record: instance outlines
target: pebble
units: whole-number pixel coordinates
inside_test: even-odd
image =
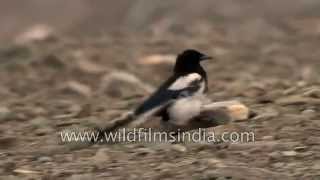
[[[84,52],[80,50],[76,50],[78,51],[74,51],[72,55],[76,59],[78,60],[75,62],[79,69],[80,70],[86,73],[91,74],[98,74],[103,73],[108,69],[104,66],[102,66],[90,60]]]
[[[305,109],[307,110],[303,110],[301,113],[304,115],[308,116],[312,116],[316,115],[316,111],[313,109]]]
[[[15,42],[18,44],[27,44],[36,41],[42,41],[54,36],[54,32],[53,28],[47,25],[43,24],[37,24],[28,28],[23,32],[20,34],[15,38]]]
[[[95,161],[95,163],[99,164],[101,163],[105,163],[110,160],[110,158],[107,154],[108,149],[106,148],[101,148],[103,149],[98,149],[96,153],[91,159],[94,161]]]
[[[268,120],[272,118],[276,117],[280,114],[279,113],[275,111],[276,112],[266,112],[258,115],[253,118],[252,120]]]
[[[147,65],[153,65],[166,64],[170,64],[170,65],[175,63],[176,56],[172,54],[152,54],[154,55],[150,55],[142,58],[138,61],[140,64]]]
[[[284,156],[290,157],[297,156],[298,153],[295,151],[283,151],[280,153]]]
[[[281,158],[281,153],[277,151],[273,152],[272,152],[267,155],[271,158],[271,159],[276,160]]]
[[[148,148],[139,148],[138,147],[137,152],[136,154],[142,156],[149,154],[155,153],[154,152],[154,151]]]
[[[309,90],[302,94],[305,96],[315,98],[320,98],[320,89],[316,88],[311,89]]]
[[[305,151],[307,148],[307,146],[298,146],[294,148],[295,151],[300,152]]]
[[[35,135],[40,136],[42,136],[52,132],[53,130],[50,126],[50,121],[49,123],[48,119],[42,117],[39,117],[32,119],[30,122],[31,127]]]
[[[281,98],[276,101],[277,104],[282,105],[299,105],[308,104],[309,100],[310,99],[306,97],[296,96],[289,96],[287,97]]]
[[[297,84],[298,87],[303,87],[307,85],[307,82],[303,81],[298,81]]]
[[[35,135],[39,136],[43,136],[49,134],[53,132],[53,129],[49,127],[45,127],[37,129],[34,131]]]
[[[264,141],[269,141],[274,140],[274,136],[263,136],[261,139]]]
[[[5,107],[0,107],[0,122],[8,119],[8,117],[10,117],[12,113],[9,108]]]
[[[275,168],[281,168],[285,166],[285,163],[281,162],[278,162],[271,165]]]
[[[154,89],[150,84],[148,84],[133,74],[127,73],[128,72],[114,71],[116,72],[111,72],[103,76],[101,80],[100,85],[99,91],[102,93],[105,93],[110,96],[115,97],[119,96],[120,97],[124,96],[124,95],[128,97],[130,96],[137,95],[137,93],[141,93],[141,91],[144,92],[151,93],[155,90]]]
[[[295,86],[290,88],[289,88],[283,91],[283,95],[290,95],[297,91],[299,89]]]
[[[53,159],[51,157],[47,156],[42,156],[37,159],[37,160],[42,163],[51,162]]]
[[[90,97],[92,94],[92,90],[88,85],[80,83],[81,82],[74,81],[70,81],[68,82],[62,86],[61,90],[66,93],[74,94],[79,95],[85,97]]]
[[[208,160],[207,158],[207,163],[211,165],[214,165],[216,167],[225,167],[225,166],[221,160],[214,158],[209,158]]]
[[[187,150],[188,149],[184,146],[179,144],[175,144],[171,146],[171,149],[178,152],[186,152]]]
[[[37,128],[39,128],[49,125],[49,123],[48,119],[47,119],[43,117],[37,117],[35,118],[30,121],[30,125],[32,125],[32,127],[36,129]]]

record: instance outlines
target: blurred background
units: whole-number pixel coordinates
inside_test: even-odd
[[[306,179],[319,180],[320,176],[320,112],[320,50],[320,0],[314,0],[172,0],[168,1],[136,0],[107,1],[87,0],[1,0],[0,6],[0,179],[195,179]],[[245,103],[255,114],[248,120],[206,129],[220,133],[226,131],[254,131],[256,143],[223,144],[146,144],[140,143],[105,145],[101,144],[91,146],[83,142],[62,143],[59,134],[62,130],[85,130],[95,127],[102,127],[109,121],[135,107],[171,74],[176,55],[186,48],[193,48],[215,57],[216,61],[203,64],[209,75],[209,98],[214,101],[231,100],[235,99]]]
[[[294,0],[296,1],[284,0],[279,1],[273,0],[264,0],[260,1],[248,0],[241,1],[229,0],[205,0],[200,3],[189,0],[185,1],[176,0],[168,2],[162,2],[142,0],[125,0],[120,2],[88,1],[82,0],[66,2],[62,0],[53,1],[47,0],[40,1],[34,0],[23,2],[16,0],[1,2],[1,18],[2,26],[0,30],[0,35],[1,39],[9,39],[22,32],[26,29],[39,24],[46,25],[54,29],[59,32],[74,34],[93,33],[102,33],[121,30],[125,32],[143,32],[184,31],[196,31],[200,29],[199,25],[206,23],[212,26],[219,26],[220,22],[228,26],[223,29],[229,33],[240,31],[248,26],[254,28],[250,31],[255,31],[256,27],[261,29],[255,33],[261,36],[279,28],[288,28],[293,30],[306,27],[305,28],[315,32],[319,29],[316,23],[316,19],[319,15],[319,2],[315,0]],[[300,22],[305,16],[309,17],[307,24],[297,24],[296,27],[292,27],[287,23],[292,23],[296,21]]]

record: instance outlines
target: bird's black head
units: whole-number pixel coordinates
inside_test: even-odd
[[[196,72],[200,67],[201,69],[200,62],[204,60],[212,59],[211,57],[201,53],[197,51],[192,49],[187,49],[189,50],[186,50],[177,56],[176,62],[174,70],[175,73],[185,73]]]

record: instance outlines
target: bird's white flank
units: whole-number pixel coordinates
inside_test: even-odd
[[[203,103],[201,98],[204,98],[201,96],[189,96],[191,97],[183,98],[178,100],[174,103],[168,109],[169,116],[170,118],[169,122],[176,125],[182,125],[180,126],[187,125],[190,120],[195,117],[199,115],[200,113],[202,103]]]

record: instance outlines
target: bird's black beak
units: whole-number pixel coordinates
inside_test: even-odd
[[[204,55],[200,57],[200,61],[214,59],[210,56]]]

